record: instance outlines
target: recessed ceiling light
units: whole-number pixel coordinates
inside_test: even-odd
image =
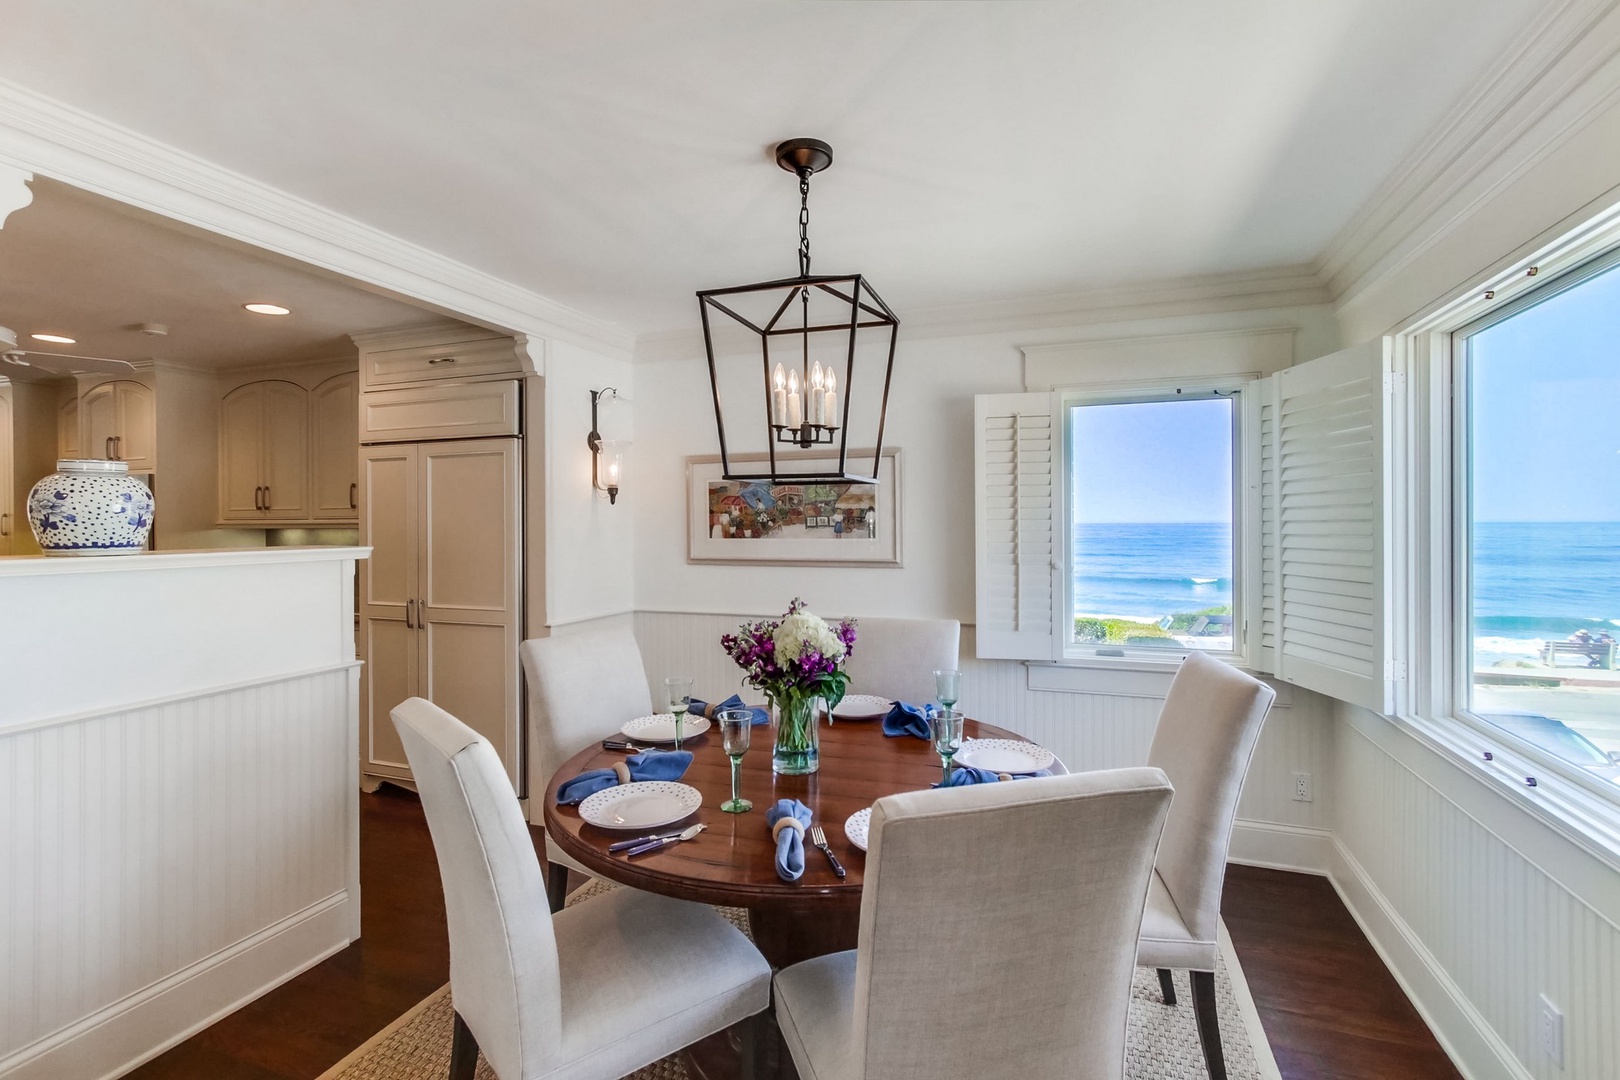
[[[76,339],[61,335],[42,333],[34,333],[30,335],[32,339],[43,342],[71,345],[76,343]]]
[[[243,305],[247,311],[265,315],[282,316],[291,314],[290,309],[279,305],[264,303],[250,303]]]

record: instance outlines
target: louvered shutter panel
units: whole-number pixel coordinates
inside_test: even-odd
[[[1060,442],[1053,415],[1053,396],[1047,393],[979,395],[975,399],[976,530],[976,649],[979,658],[1054,660],[1056,601],[1054,588],[1056,484],[1060,483]]]
[[[1392,708],[1388,671],[1384,555],[1387,362],[1384,341],[1377,340],[1278,372],[1276,379],[1275,434],[1276,517],[1274,555],[1276,571],[1275,672],[1285,680],[1383,713]]]
[[[1251,390],[1252,418],[1257,438],[1257,512],[1253,523],[1257,550],[1255,565],[1257,582],[1252,594],[1251,623],[1252,629],[1250,655],[1253,669],[1267,673],[1277,672],[1277,644],[1279,633],[1279,516],[1277,462],[1277,382],[1275,378],[1258,379]]]

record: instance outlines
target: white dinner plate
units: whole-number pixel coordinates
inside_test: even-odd
[[[608,788],[594,793],[579,804],[580,817],[590,824],[606,829],[653,829],[680,821],[698,810],[702,802],[701,792],[689,785],[665,781],[641,781]]]
[[[671,712],[636,718],[624,724],[620,732],[629,739],[636,742],[671,743],[675,742],[675,716]],[[706,732],[712,724],[708,718],[687,713],[682,722],[682,739],[693,738]]]
[[[863,852],[867,850],[871,811],[870,807],[856,812],[849,817],[844,824],[844,831],[851,844]]]
[[[1056,759],[1050,751],[1035,744],[1022,741],[998,739],[976,739],[964,742],[954,758],[955,763],[983,769],[993,772],[1015,774],[1036,772],[1052,765]]]
[[[836,720],[864,721],[880,719],[888,713],[892,705],[889,699],[874,695],[851,694],[844,697],[836,707],[831,710],[832,717]]]

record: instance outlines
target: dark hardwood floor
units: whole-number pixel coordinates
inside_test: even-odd
[[[428,831],[415,796],[386,786],[374,795],[361,794],[362,940],[131,1073],[142,1080],[311,1080],[449,979],[442,895]],[[1461,1079],[1324,878],[1234,866],[1227,875],[1223,913],[1284,1080]]]

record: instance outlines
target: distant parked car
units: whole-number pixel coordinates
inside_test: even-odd
[[[1577,765],[1590,774],[1620,784],[1620,751],[1605,752],[1583,735],[1557,719],[1534,713],[1513,711],[1480,714],[1483,719],[1568,762]]]

